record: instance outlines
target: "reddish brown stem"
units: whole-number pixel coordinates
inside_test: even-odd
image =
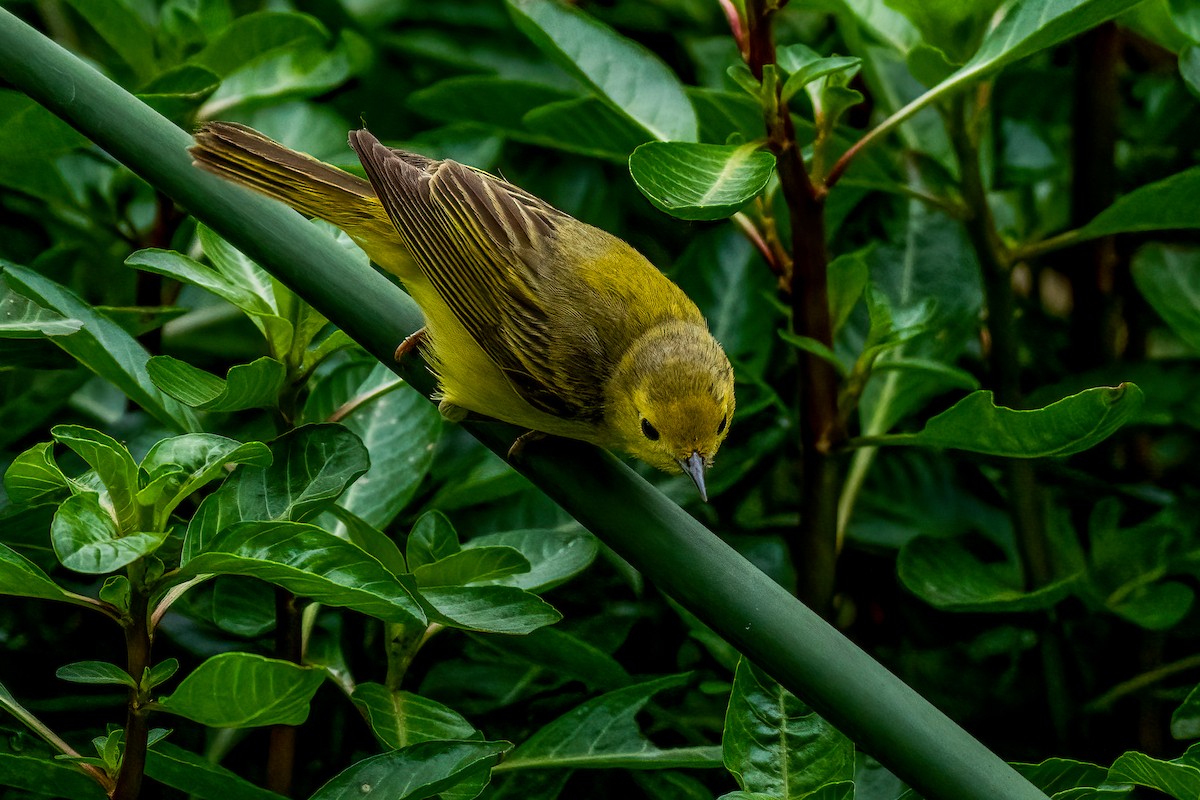
[[[276,588],[276,657],[300,664],[303,658],[302,603],[293,593],[281,588]],[[290,796],[294,773],[297,727],[288,725],[276,725],[271,728],[267,763],[266,788],[281,795]]]
[[[148,744],[149,725],[147,705],[151,699],[140,687],[142,677],[151,663],[151,634],[148,622],[148,591],[143,582],[144,572],[139,564],[130,567],[131,590],[129,616],[125,623],[125,633],[127,652],[127,670],[139,687],[130,689],[125,730],[123,755],[115,789],[112,795],[113,800],[135,800],[139,797],[144,773]]]

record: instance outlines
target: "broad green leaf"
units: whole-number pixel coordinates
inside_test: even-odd
[[[213,763],[203,756],[165,742],[160,742],[147,752],[145,771],[147,776],[158,782],[184,792],[189,796],[201,800],[283,800],[283,796],[259,787],[225,768]]]
[[[112,516],[100,503],[99,495],[91,492],[82,492],[66,499],[56,512],[51,528],[51,538],[55,553],[64,566],[78,572],[93,574],[109,573],[157,550],[165,541],[169,532],[131,532],[122,534]]]
[[[660,210],[678,218],[692,220],[718,220],[730,216],[760,193],[768,182],[775,169],[775,157],[754,143],[739,145],[720,145],[677,142],[650,142],[637,148],[629,158],[630,173],[641,192]]]
[[[473,537],[466,545],[466,549],[499,546],[516,548],[530,564],[529,571],[503,577],[497,582],[534,592],[542,592],[559,585],[585,570],[594,560],[599,550],[599,544],[595,537],[585,531],[564,531],[544,529],[532,529],[500,532]]]
[[[31,339],[67,335],[77,332],[84,325],[81,321],[67,318],[55,311],[44,308],[24,296],[13,291],[9,287],[0,285],[0,338],[13,339]]]
[[[1042,50],[1052,47],[1125,12],[1139,4],[1142,0],[1026,0],[1009,6],[1000,23],[987,32],[979,48],[964,65],[944,80],[891,116],[870,135],[877,136],[896,127],[922,109],[1012,63]]]
[[[244,652],[228,652],[211,657],[202,663],[182,681],[177,689],[158,703],[161,709],[212,727],[243,728],[273,725],[300,725],[307,719],[310,700],[323,681],[325,671]]]
[[[1124,383],[1116,387],[1098,387],[1067,397],[1041,409],[1019,411],[994,405],[991,391],[974,392],[944,412],[932,418],[921,432],[875,437],[881,443],[951,448],[1013,458],[1038,458],[1070,455],[1092,447],[1110,436],[1132,418],[1142,403],[1142,393],[1135,384]]]
[[[238,470],[213,494],[206,498],[189,524],[183,550],[183,563],[203,551],[212,536],[235,522],[253,520],[304,520],[319,513],[341,495],[345,488],[369,468],[367,452],[358,438],[342,426],[334,424],[302,426],[289,431],[270,444],[272,463],[265,467],[245,467]]]
[[[505,546],[485,546],[465,549],[447,556],[433,563],[423,565],[412,571],[419,587],[459,586],[496,582],[509,576],[530,572],[530,563],[517,549]]]
[[[1200,167],[1193,167],[1162,180],[1142,186],[1122,196],[1078,231],[1082,238],[1093,238],[1126,232],[1200,228],[1200,220],[1194,212],[1195,199],[1200,189]]]
[[[69,483],[67,478],[58,467],[53,455],[53,443],[45,442],[33,446],[16,457],[9,466],[4,475],[4,487],[11,502],[19,504],[32,504],[49,500],[66,495],[69,491]]]
[[[482,738],[480,733],[464,717],[441,703],[406,691],[391,691],[380,683],[359,683],[352,695],[352,700],[363,711],[372,730],[383,747],[390,750],[398,749],[420,742],[441,740]]]
[[[150,380],[145,368],[149,353],[133,337],[114,322],[96,311],[84,302],[72,291],[31,270],[0,261],[9,286],[43,306],[83,323],[83,327],[75,334],[54,337],[52,341],[89,369],[114,385],[169,429],[177,431],[195,431],[201,428],[193,411],[158,390]]]
[[[1107,770],[1097,765],[1065,758],[1050,758],[1040,763],[1034,764],[1017,763],[1012,765],[1019,773],[1048,795],[1056,795],[1060,792],[1079,787],[1095,787],[1105,782]]]
[[[1012,562],[984,563],[955,539],[942,539],[921,535],[908,543],[901,549],[897,569],[899,578],[906,588],[936,608],[955,611],[1017,612],[1050,608],[1066,596],[1076,579],[1072,576],[1056,580],[1034,591],[1026,591],[1018,566]]]
[[[370,466],[366,473],[343,493],[337,504],[373,527],[383,529],[408,505],[432,464],[434,446],[442,431],[443,419],[436,409],[381,363],[369,365],[350,364],[324,379],[305,405],[305,418],[314,422],[323,421],[337,414],[341,424],[358,436],[370,455]]]
[[[211,118],[227,113],[232,108],[265,101],[299,97],[312,97],[339,86],[351,77],[364,59],[364,43],[352,30],[345,30],[331,48],[323,42],[300,42],[292,46],[267,52],[224,77],[220,85],[199,111],[200,117]]]
[[[154,52],[155,35],[146,22],[131,5],[120,0],[110,0],[106,2],[95,2],[91,0],[66,0],[69,4],[129,66],[140,80],[148,79],[156,70],[156,60]]]
[[[979,41],[992,16],[1001,4],[1000,0],[898,0],[885,0],[887,5],[905,15],[920,32],[925,42],[943,50],[958,63],[965,61]]]
[[[588,96],[545,104],[528,112],[521,121],[534,138],[530,141],[585,155],[615,161],[626,161],[630,153],[647,141],[648,135],[643,128],[596,97]]]
[[[488,639],[487,643],[500,650],[507,656],[514,656],[564,677],[580,681],[591,687],[601,689],[614,689],[631,684],[631,678],[619,662],[610,655],[597,647],[555,627],[544,627],[519,637],[506,637],[502,640]]]
[[[1193,800],[1200,795],[1200,768],[1193,765],[1171,761],[1163,761],[1138,752],[1126,752],[1115,761],[1109,771],[1108,781],[1118,783],[1131,783],[1156,789],[1178,800]]]
[[[219,87],[220,79],[215,73],[198,65],[182,64],[163,72],[139,89],[137,97],[159,113],[175,121],[181,121],[189,117]]]
[[[1180,706],[1176,708],[1172,715],[1171,722],[1171,733],[1174,738],[1186,740],[1200,739],[1200,685],[1191,690]]]
[[[222,630],[240,637],[254,639],[274,630],[277,621],[275,610],[276,593],[274,587],[262,580],[236,575],[220,575],[213,581],[211,612],[212,621]]]
[[[170,477],[157,498],[139,500],[152,504],[157,521],[163,525],[171,513],[181,501],[208,483],[224,475],[226,465],[243,465],[251,467],[265,467],[271,463],[271,451],[261,442],[242,443],[216,434],[185,434],[159,441],[151,449],[141,463],[140,468],[152,483],[162,474]]]
[[[555,0],[509,0],[508,7],[518,28],[524,33],[553,61],[588,85],[615,107],[643,127],[655,138],[665,141],[695,142],[697,136],[696,117],[678,78],[660,58],[641,45],[618,34],[606,25],[580,10]]]
[[[128,450],[113,438],[93,429],[75,425],[58,425],[51,429],[51,434],[58,442],[67,446],[81,457],[93,469],[106,489],[120,533],[128,533],[137,529],[141,520],[137,497],[139,485],[138,467]]]
[[[87,144],[86,140],[63,121],[22,93],[9,90],[0,90],[0,151],[6,155],[0,162],[0,185],[58,205],[70,190],[55,160],[62,155]]]
[[[262,357],[248,364],[238,364],[230,368],[225,380],[170,356],[154,356],[147,362],[147,370],[152,381],[163,391],[188,406],[206,411],[229,412],[254,408],[269,408],[277,405],[287,369],[277,359]]]
[[[413,571],[447,557],[461,550],[457,534],[449,520],[442,512],[434,510],[424,513],[414,524],[406,543],[406,559],[409,569]]]
[[[864,251],[860,250],[852,253],[843,254],[834,259],[828,266],[828,288],[830,312],[833,333],[839,331],[862,296],[868,282],[869,270]]]
[[[474,122],[518,136],[529,134],[522,121],[528,112],[543,105],[573,98],[571,93],[540,83],[510,79],[492,75],[467,75],[448,78],[412,93],[407,100],[407,106],[418,113],[445,122]]]
[[[1192,45],[1185,48],[1179,55],[1179,72],[1187,87],[1194,97],[1200,99],[1200,46]]]
[[[107,796],[103,789],[93,780],[78,770],[60,761],[53,760],[48,756],[8,752],[0,752],[0,786],[12,787],[42,796],[69,798],[73,800],[106,800]]]
[[[1180,338],[1200,354],[1200,250],[1152,243],[1140,249],[1135,256],[1131,267],[1134,281],[1141,293]]]
[[[402,575],[408,572],[405,560],[398,546],[390,537],[338,505],[334,505],[328,513],[341,526],[334,532],[342,538],[346,539],[377,560],[395,575]]]
[[[238,17],[202,50],[190,58],[189,62],[203,67],[221,76],[225,76],[269,51],[291,47],[307,42],[322,42],[328,39],[329,33],[318,20],[306,14],[270,12],[257,12]]]
[[[1200,6],[1193,0],[1168,0],[1167,4],[1171,18],[1175,25],[1193,42],[1200,42]]]
[[[30,561],[3,543],[0,543],[0,595],[18,596],[72,602],[68,593],[54,582],[49,576]]]
[[[358,800],[367,794],[375,794],[388,800],[417,800],[434,796],[493,768],[513,746],[509,742],[467,741],[432,741],[413,744],[401,749],[364,759],[340,773],[319,789],[308,800]]]
[[[58,668],[55,673],[58,678],[69,682],[87,684],[115,684],[136,688],[138,683],[122,668],[115,664],[101,661],[81,661]]]
[[[154,665],[144,677],[144,682],[148,690],[160,685],[170,679],[178,670],[180,665],[178,660],[174,658],[169,658]]]
[[[1114,613],[1148,630],[1165,631],[1179,624],[1188,614],[1194,604],[1195,592],[1190,586],[1182,582],[1170,580],[1136,586],[1130,591],[1117,598],[1109,598],[1105,605]]]
[[[794,44],[780,48],[777,52],[777,63],[789,74],[782,90],[782,98],[785,102],[808,84],[834,73],[856,70],[862,63],[862,58],[852,57],[823,57],[815,51],[802,44]]]
[[[660,749],[641,734],[634,718],[655,693],[684,685],[684,676],[668,676],[612,691],[584,703],[540,729],[519,746],[504,762],[503,769],[562,769],[593,768],[662,769],[681,767],[708,767],[720,762],[719,747]]]
[[[743,790],[788,799],[805,797],[827,784],[851,780],[854,776],[854,744],[801,701],[743,658],[737,668],[722,735],[722,752],[724,764]]]
[[[251,576],[281,586],[296,594],[333,606],[346,607],[387,621],[408,624],[426,621],[423,612],[401,581],[381,564],[353,545],[328,532],[309,524],[285,521],[252,521],[232,524],[210,539],[204,551],[189,560],[181,571],[186,575],[215,574]]]
[[[541,627],[558,622],[563,616],[550,605],[536,595],[511,586],[468,586],[464,587],[434,587],[421,590],[420,595],[432,608],[431,620],[456,628],[489,633],[524,634]]]
[[[275,312],[273,291],[269,293],[269,280],[264,286],[260,277],[254,274],[255,280],[237,279],[220,271],[174,251],[155,249],[144,249],[131,254],[124,262],[129,266],[191,284],[215,294],[251,315],[252,320]],[[259,295],[260,291],[268,296]]]

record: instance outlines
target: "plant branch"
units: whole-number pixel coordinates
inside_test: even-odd
[[[811,611],[614,456],[584,443],[549,439],[524,453],[517,469],[660,588],[847,735],[928,800],[1046,800],[1045,795],[989,750]],[[269,270],[384,363],[392,364],[395,346],[422,324],[418,308],[385,278],[354,259],[295,212],[194,169],[186,150],[191,137],[0,7],[0,77],[58,114]],[[502,456],[518,432],[509,425],[466,423],[466,429]],[[433,382],[420,365],[391,365],[427,395]]]
[[[140,794],[148,747],[149,726],[147,705],[153,700],[142,686],[142,678],[151,664],[152,635],[149,625],[149,589],[146,585],[145,564],[140,559],[129,566],[128,573],[130,584],[130,607],[128,617],[124,620],[127,657],[127,671],[138,685],[129,689],[129,694],[122,760],[112,800],[137,800]]]
[[[276,586],[276,633],[275,654],[277,658],[299,664],[303,663],[303,628],[302,609],[303,601],[291,592]],[[271,727],[266,768],[266,789],[288,797],[291,792],[294,774],[297,726],[277,724]]]
[[[6,711],[54,748],[63,754],[75,759],[83,758],[78,752],[33,714],[17,702],[13,696],[0,684],[0,708]],[[111,796],[115,785],[111,777],[101,769],[93,765],[72,760],[71,764],[93,779]]]

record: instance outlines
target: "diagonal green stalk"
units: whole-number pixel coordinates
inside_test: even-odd
[[[518,468],[538,486],[666,592],[930,800],[1045,800],[1045,796],[996,756],[616,458],[593,447],[564,440],[547,440],[525,449]],[[381,360],[390,363],[397,343],[421,325],[417,307],[383,277],[355,264],[340,248],[293,212],[193,169],[185,151],[189,136],[5,10],[0,9],[0,76],[59,115],[261,263]],[[516,433],[512,427],[481,422],[466,427],[488,446],[503,455]],[[417,364],[407,363],[402,373],[425,392],[433,381]]]

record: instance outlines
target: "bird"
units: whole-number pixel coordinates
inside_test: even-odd
[[[213,121],[198,128],[189,151],[196,166],[340,227],[381,268],[397,276],[424,315],[425,327],[398,346],[398,358],[416,347],[438,381],[439,409],[446,418],[459,421],[470,412],[516,425],[534,434],[568,437],[626,453],[668,473],[686,473],[707,502],[706,471],[728,433],[735,409],[734,370],[695,303],[655,266],[622,239],[574,218],[519,187],[476,168],[386,146],[364,128],[349,132],[349,142],[362,164],[367,180],[291,149],[244,125]]]

